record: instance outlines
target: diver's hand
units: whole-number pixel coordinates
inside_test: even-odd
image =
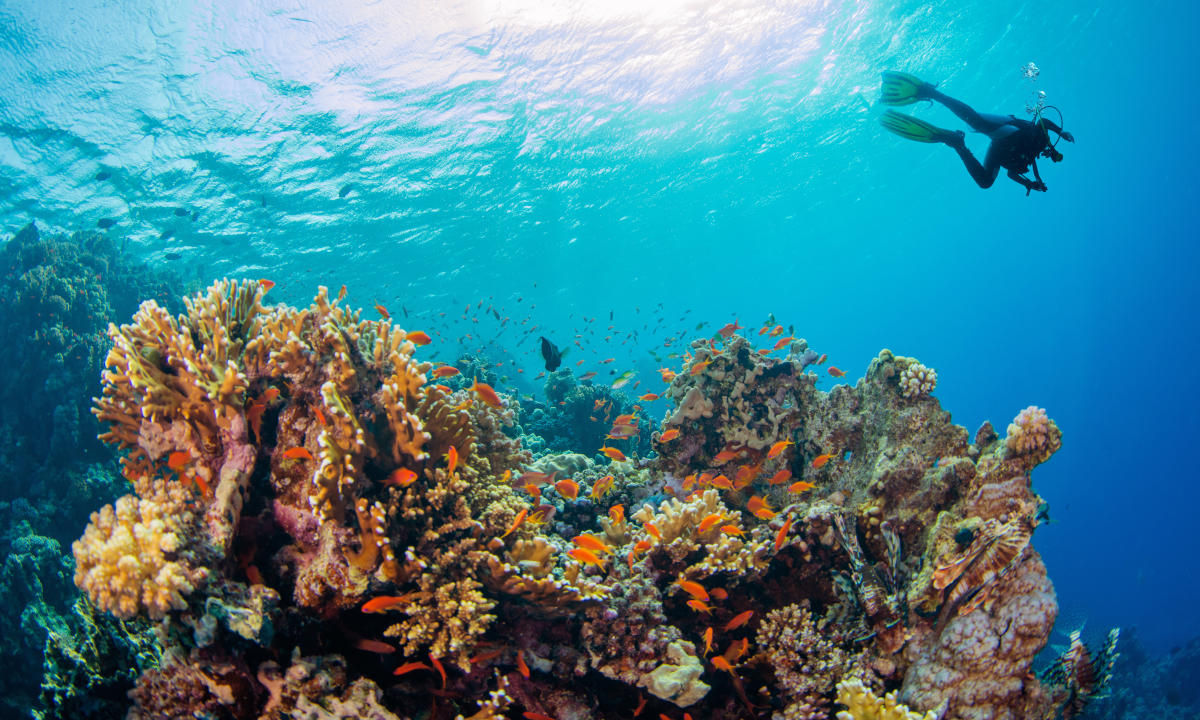
[[[1069,132],[1063,131],[1065,132],[1060,133],[1060,137],[1065,140],[1069,142],[1073,143],[1074,141],[1073,135]]]
[[[1030,182],[1025,185],[1027,190],[1026,194],[1028,198],[1031,191],[1046,192],[1048,189],[1044,182],[1040,181]]]

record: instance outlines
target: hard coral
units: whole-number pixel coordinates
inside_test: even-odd
[[[937,372],[911,358],[908,364],[901,373],[899,379],[901,394],[907,398],[912,399],[928,395],[937,387]]]
[[[897,701],[894,693],[889,693],[883,698],[878,697],[857,680],[846,680],[837,685],[837,702],[847,706],[847,710],[837,712],[837,720],[936,720],[938,716],[931,711],[923,715],[909,710],[906,706]]]
[[[1061,432],[1053,421],[1049,419],[1044,409],[1034,406],[1029,406],[1020,412],[1009,425],[1005,444],[1012,454],[1031,456],[1035,463],[1041,463],[1061,447]]]

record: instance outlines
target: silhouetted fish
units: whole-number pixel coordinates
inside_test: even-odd
[[[354,186],[347,184],[342,186],[338,194],[338,198],[345,198],[352,190]]]
[[[104,181],[110,178],[112,174],[107,171],[100,171],[95,177],[95,181]]]
[[[175,232],[173,229],[166,229],[160,234],[159,239],[160,241],[164,241],[169,239],[174,236]]]
[[[562,355],[558,348],[546,337],[541,336],[541,352],[545,362],[545,369],[552,372],[561,365]]]
[[[187,216],[189,211],[184,208],[180,207],[174,209],[174,214],[178,217],[182,217]]]
[[[107,229],[113,227],[116,223],[115,219],[109,218],[102,218],[97,221],[97,226],[102,229]]]

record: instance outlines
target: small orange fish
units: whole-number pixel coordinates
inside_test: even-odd
[[[403,488],[407,487],[418,479],[418,474],[410,469],[402,467],[392,471],[384,481],[385,484],[397,486]]]
[[[590,495],[593,499],[599,499],[612,490],[614,479],[614,475],[607,475],[596,481],[593,485]]]
[[[789,516],[776,535],[774,542],[774,547],[776,552],[780,551],[787,539],[787,535],[790,531],[792,526],[792,518]]]
[[[362,605],[361,611],[365,613],[382,613],[404,604],[408,602],[413,595],[410,593],[399,596],[379,596],[371,599]]]
[[[428,334],[423,331],[412,331],[406,333],[406,339],[417,346],[423,346],[431,343],[432,339]]]
[[[758,335],[763,335],[767,333],[770,329],[770,325],[765,325],[759,330]]]
[[[450,446],[447,452],[447,458],[448,462],[447,471],[449,475],[453,475],[458,463],[458,453],[456,447]]]
[[[726,632],[736,629],[746,624],[754,614],[754,610],[747,610],[733,617],[723,628]]]
[[[784,329],[782,325],[776,325],[771,331],[769,335],[770,337],[774,337],[779,335],[783,333]]]
[[[614,461],[623,462],[627,460],[626,456],[617,448],[607,447],[603,447],[599,450],[605,455]]]
[[[532,483],[528,483],[522,488],[536,500],[540,502],[541,496],[541,489],[536,485]]]
[[[724,534],[739,537],[744,536],[744,531],[736,525],[725,525],[720,527],[720,529]]]
[[[704,656],[706,657],[712,652],[713,628],[709,627],[705,629],[704,637],[705,643]]]
[[[313,460],[313,457],[307,449],[303,447],[294,447],[287,450],[283,453],[283,456],[288,459],[300,459]]]
[[[269,404],[275,400],[280,394],[280,390],[276,387],[270,387],[264,391],[260,397],[261,401],[265,404]]]
[[[711,363],[711,359],[707,359],[703,361],[693,364],[689,371],[690,376],[695,376],[701,374],[707,366]]]
[[[612,548],[597,537],[593,535],[584,533],[571,539],[577,546],[594,552],[598,552],[606,554],[612,554]]]
[[[817,487],[812,483],[804,481],[798,481],[788,486],[788,491],[792,493],[802,493]]]
[[[486,651],[469,658],[467,662],[471,665],[474,665],[486,662],[494,659],[504,653],[504,649],[498,649],[496,650]]]
[[[791,471],[785,468],[778,471],[772,477],[767,480],[770,485],[777,485],[785,483],[792,477]]]
[[[720,601],[728,600],[728,592],[720,587],[714,587],[709,592],[713,599]]]
[[[595,377],[597,373],[591,371],[581,375],[579,379],[582,382]]]
[[[790,336],[779,339],[773,347],[772,350],[775,351],[780,349],[786,346],[795,339]]]
[[[686,602],[689,607],[696,611],[711,615],[712,608],[703,601],[698,599],[693,599]]]
[[[393,672],[394,675],[399,676],[418,670],[425,670],[432,671],[432,668],[421,662],[409,662],[397,667]]]
[[[766,500],[759,496],[755,495],[750,498],[747,502],[747,510],[760,519],[769,520],[773,518],[776,514],[770,507]]]
[[[672,382],[676,375],[675,371],[665,368],[661,368],[659,372],[664,383],[668,383]]]
[[[445,689],[447,681],[447,675],[443,666],[439,660],[431,653],[429,656],[430,661],[435,669],[441,677],[442,685],[442,689]]]
[[[677,429],[672,428],[665,431],[660,435],[659,440],[660,443],[669,442],[679,437],[680,431]]]
[[[794,442],[790,440],[785,440],[774,443],[769,450],[767,454],[767,458],[776,458],[789,446],[794,445]]]
[[[323,427],[327,427],[327,422],[323,412],[320,407],[314,407],[315,415],[319,424]]]
[[[527,516],[528,508],[524,508],[518,513],[509,529],[500,537],[503,538],[507,536],[513,532],[523,523]]]
[[[191,457],[190,453],[183,451],[177,451],[170,453],[168,459],[168,467],[173,471],[177,471],[187,465],[191,462]]]
[[[260,279],[258,282],[262,288],[264,293],[268,292],[277,284],[269,279]]]
[[[822,467],[837,456],[835,453],[826,453],[819,455],[813,459],[811,466],[818,469]]]
[[[647,699],[645,695],[641,695],[637,707],[635,708],[634,715],[635,718],[639,716],[642,711],[647,703]]]
[[[651,544],[647,540],[643,540],[636,542],[631,553],[635,554],[639,554],[647,551],[651,548]]]
[[[647,393],[639,396],[639,400],[647,402],[651,402],[657,400],[659,397],[659,395],[654,393]]]
[[[718,333],[722,338],[727,339],[740,329],[744,329],[744,326],[740,326],[735,319],[735,321],[727,324],[718,330]]]
[[[679,587],[694,598],[698,600],[706,601],[711,598],[705,588],[697,582],[682,579],[675,582]]]
[[[719,523],[723,520],[723,515],[718,513],[714,513],[707,516],[701,521],[697,527],[698,533],[703,533]]]
[[[382,305],[378,303],[375,303],[374,306],[375,309],[384,320],[390,320],[390,314],[386,308]]]
[[[818,359],[816,363],[817,365],[821,365],[825,363],[826,362],[828,357],[827,354],[822,354]]]
[[[591,551],[581,547],[576,547],[566,554],[580,563],[594,565],[598,567],[602,567],[604,562]]]
[[[749,642],[748,638],[742,638],[741,643],[733,642],[722,656],[730,663],[736,662],[744,656],[748,650]]]
[[[835,366],[830,366],[827,371],[832,376],[836,378],[840,378],[845,376],[845,372],[841,370]]]
[[[762,468],[762,463],[755,465],[746,465],[739,468],[735,475],[734,484],[737,489],[745,488],[754,482],[755,479],[761,474]]]
[[[734,673],[734,669],[730,663],[722,656],[715,656],[711,661],[714,667],[718,669],[732,674]]]
[[[387,643],[373,639],[361,638],[354,642],[354,647],[362,651],[380,654],[390,654],[395,652],[397,648]]]
[[[481,401],[490,406],[496,409],[503,409],[503,403],[494,389],[488,384],[480,383],[476,380],[468,390],[475,392]]]
[[[579,491],[579,485],[571,479],[565,479],[555,483],[554,488],[565,498],[572,501],[577,499]]]
[[[432,375],[436,378],[443,378],[452,377],[460,374],[460,371],[456,367],[448,365],[444,365],[433,370]]]
[[[725,475],[721,474],[712,479],[711,484],[715,487],[728,490],[733,490],[734,488],[733,482]]]
[[[624,508],[622,504],[616,504],[609,508],[608,515],[611,522],[615,524],[622,522],[625,516],[624,512]]]
[[[713,459],[713,465],[722,465],[736,458],[741,454],[742,450],[725,449],[718,453]]]
[[[649,534],[656,539],[661,542],[662,538],[661,534],[658,528],[654,524],[649,522],[645,522],[644,527]]]

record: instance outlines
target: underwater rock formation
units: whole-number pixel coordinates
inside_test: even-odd
[[[96,411],[136,493],[100,514],[76,546],[77,580],[98,607],[157,620],[165,659],[138,682],[134,718],[193,713],[219,718],[357,716],[515,717],[628,717],[636,709],[650,716],[818,718],[837,712],[856,718],[939,716],[980,720],[1051,716],[1081,695],[1062,674],[1040,680],[1030,671],[1058,613],[1052,587],[1032,541],[1043,503],[1030,486],[1030,472],[1060,445],[1058,428],[1035,417],[1021,430],[1046,439],[1011,447],[986,424],[972,439],[937,404],[930,370],[883,350],[856,385],[817,390],[816,355],[803,340],[785,339],[777,357],[733,333],[723,342],[699,341],[664,393],[676,406],[667,413],[652,462],[556,453],[534,461],[504,430],[518,419],[515,401],[488,388],[449,390],[427,382],[433,367],[391,320],[367,321],[322,289],[307,309],[263,306],[263,285],[223,281],[186,301],[187,313],[176,317],[147,301],[128,325],[109,329],[113,342]],[[614,405],[598,431],[619,436],[647,428]],[[160,557],[142,549],[145,537],[167,538]],[[580,400],[593,414],[605,400],[593,392]]]

